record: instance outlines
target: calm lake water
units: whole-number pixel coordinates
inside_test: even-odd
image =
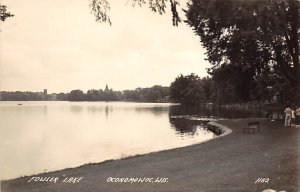
[[[214,137],[214,134],[203,128],[204,125],[200,123],[195,124],[179,118],[172,118],[172,115],[178,115],[180,111],[176,105],[166,104],[114,102],[0,102],[0,180],[7,179],[44,172],[79,166],[84,164],[91,163],[100,162],[111,159],[117,159],[125,157],[157,151],[185,146],[205,141]]]

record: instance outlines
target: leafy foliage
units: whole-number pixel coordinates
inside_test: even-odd
[[[68,100],[73,101],[83,101],[85,100],[85,96],[82,90],[72,90],[69,95],[69,96]]]
[[[164,102],[168,101],[169,92],[169,88],[168,87],[164,87],[157,85],[154,86],[150,88],[138,88],[134,90],[127,90],[123,91],[123,99],[127,101],[131,101],[148,102]]]
[[[170,93],[171,97],[174,101],[186,104],[196,104],[205,103],[210,101],[211,94],[211,90],[209,85],[210,81],[206,78],[201,79],[196,75],[192,73],[192,74],[185,76],[181,75],[176,78],[174,82],[171,83],[170,89]]]
[[[107,86],[105,90],[100,89],[100,90],[93,89],[89,90],[85,93],[79,89],[73,90],[69,93],[62,93],[54,94],[56,100],[67,101],[124,101],[147,102],[167,102],[169,98],[169,87],[165,87],[157,85],[149,88],[138,88],[134,90],[116,91],[110,90]],[[4,101],[22,101],[51,100],[41,92],[19,92],[21,91],[13,92],[7,92],[4,91],[0,92],[2,97],[0,99]]]
[[[2,91],[0,95],[1,95],[1,101],[40,101],[45,100],[45,95],[43,93],[31,92],[28,91],[24,92],[18,91],[14,92]]]
[[[213,91],[212,99],[218,104],[243,102],[246,102],[252,99],[252,92],[256,98],[257,95],[255,91],[256,85],[255,81],[253,77],[255,72],[253,70],[249,69],[246,70],[241,67],[243,66],[235,65],[224,65],[212,71]]]
[[[215,79],[221,78],[226,82],[230,82],[233,87],[241,87],[239,79],[244,77],[237,74],[240,78],[237,78],[230,73],[220,72],[236,68],[249,79],[243,84],[250,89],[255,80],[268,75],[277,75],[284,81],[283,85],[289,89],[292,89],[295,96],[299,93],[300,88],[299,81],[300,72],[299,63],[299,56],[300,18],[299,14],[300,6],[300,2],[295,0],[251,0],[253,1],[243,0],[238,1],[232,0],[193,0],[188,5],[188,9],[185,10],[187,18],[186,22],[192,27],[195,32],[200,38],[202,45],[206,48],[208,59],[214,66],[209,70],[212,75],[216,75]],[[250,95],[248,91],[244,92]],[[241,93],[238,89],[234,89]]]
[[[110,5],[108,1],[106,0],[90,0],[90,6],[92,14],[96,17],[96,21],[103,22],[107,22],[111,25],[112,23],[109,14],[110,9]],[[168,0],[148,0],[148,5],[151,10],[160,14],[164,14],[166,9],[167,8],[166,3]],[[178,14],[177,7],[180,3],[176,0],[169,0],[170,2],[172,17],[173,25],[178,27],[178,23],[182,21],[181,20]],[[136,6],[137,5],[142,6],[146,4],[146,0],[131,0],[132,4],[132,6]]]
[[[108,22],[111,26],[111,21],[108,13],[110,10],[110,6],[107,0],[91,0],[90,3],[91,12],[93,13],[96,19],[96,21],[104,22]]]
[[[5,5],[1,5],[0,3],[0,20],[4,22],[8,17],[13,17],[14,15],[7,11],[7,7]]]

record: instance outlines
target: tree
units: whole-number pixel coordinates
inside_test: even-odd
[[[171,83],[170,90],[170,95],[173,100],[177,102],[183,102],[185,99],[184,91],[187,86],[193,81],[198,80],[199,78],[197,75],[193,74],[192,74],[188,76],[183,76],[182,74],[176,78],[174,82]]]
[[[176,0],[148,0],[148,5],[151,10],[160,14],[164,14],[166,9],[166,5],[167,1],[169,1],[171,9],[172,15],[172,21],[174,26],[178,26],[178,23],[181,22],[177,9],[178,4],[180,3]],[[90,6],[92,14],[96,17],[96,21],[103,22],[107,22],[111,25],[112,23],[109,14],[109,12],[111,8],[108,0],[90,0]],[[132,6],[136,6],[137,5],[141,6],[146,4],[146,0],[132,0]]]
[[[213,101],[218,104],[234,103],[239,102],[246,102],[252,99],[252,93],[256,93],[255,92],[256,85],[254,77],[255,71],[250,69],[243,69],[243,67],[239,65],[223,65],[216,69],[211,72],[212,78],[212,84],[214,92],[213,93]]]
[[[4,22],[8,17],[13,17],[14,15],[7,11],[7,6],[3,5],[0,4],[0,20]]]
[[[212,101],[212,97],[211,99],[214,90],[213,89],[213,82],[212,78],[208,77],[204,77],[203,79],[202,77],[202,82],[203,86],[202,84],[205,99],[207,102],[211,102]]]
[[[239,66],[242,73],[250,73],[253,80],[258,77],[267,74],[275,74],[281,77],[285,80],[285,85],[292,89],[295,96],[299,93],[300,89],[299,78],[300,80],[299,56],[300,18],[299,14],[300,6],[300,2],[295,0],[254,0],[250,1],[246,0],[237,1],[233,0],[191,0],[186,11],[187,22],[193,29],[200,38],[202,44],[207,50],[208,60],[214,65],[210,70],[211,73],[217,73],[221,67],[226,68],[226,66]],[[230,78],[229,75],[224,74],[223,78]]]
[[[204,92],[203,85],[203,83],[201,79],[197,79],[199,80],[191,81],[183,91],[184,97],[184,103],[190,105],[198,104],[207,102],[206,99]]]
[[[69,93],[61,93],[63,92],[57,94],[57,100],[62,101],[67,101],[69,97]]]
[[[206,98],[210,98],[210,96],[206,94],[208,90],[205,88],[205,84],[206,78],[204,78],[204,80],[201,79],[196,75],[192,73],[192,74],[185,76],[181,75],[176,78],[175,81],[171,83],[170,90],[171,98],[175,100],[173,101],[179,102],[185,104],[197,104],[204,103],[210,101]]]
[[[166,101],[166,97],[170,96],[169,95],[169,89],[168,87],[164,87],[159,85],[155,85],[155,86],[148,88],[138,88],[134,90],[127,90],[123,91],[123,100],[130,101],[149,102],[159,102]]]
[[[72,90],[69,95],[69,101],[84,101],[85,99],[85,95],[82,90]]]
[[[99,90],[91,89],[93,90],[88,90],[87,93],[87,98],[85,98],[89,101],[99,101],[100,99],[100,94]]]

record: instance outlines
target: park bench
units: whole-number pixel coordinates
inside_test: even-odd
[[[260,134],[260,127],[259,122],[249,122],[247,127],[245,127],[244,126],[243,131],[244,135],[246,133],[255,133],[256,131],[257,130]]]

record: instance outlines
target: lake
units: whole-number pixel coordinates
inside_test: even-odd
[[[0,180],[10,179],[22,176],[74,167],[89,163],[101,162],[112,159],[118,159],[130,156],[186,146],[205,141],[213,138],[214,134],[204,128],[205,124],[200,123],[194,124],[180,118],[172,118],[173,112],[175,116],[179,114],[179,106],[174,104],[115,102],[25,102],[1,102],[0,103]]]

